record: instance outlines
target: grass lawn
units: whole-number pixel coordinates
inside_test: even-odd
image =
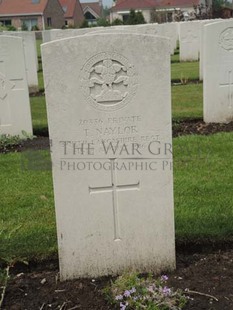
[[[172,64],[174,62],[179,62],[179,49],[178,48],[174,51],[174,55],[171,55],[171,60]]]
[[[175,201],[176,225],[176,236],[179,241],[184,240],[196,240],[206,238],[223,241],[233,236],[233,197],[232,192],[233,178],[232,174],[233,168],[233,158],[232,154],[233,146],[233,133],[219,133],[211,136],[185,136],[174,139],[174,179]]]
[[[232,183],[233,159],[232,155],[233,143],[233,135],[229,133],[220,133],[209,136],[185,136],[174,139],[174,173],[175,207],[176,235],[178,241],[195,241],[207,238],[214,240],[226,240],[233,236],[233,208]],[[22,170],[22,165],[28,157],[27,153],[13,153],[5,155],[0,155],[1,172],[0,177],[1,190],[0,221],[0,260],[27,260],[35,258],[42,259],[56,256],[57,247],[51,171],[44,171]],[[35,151],[34,157],[49,156],[47,151]]]
[[[44,72],[40,71],[38,73],[38,80],[39,86],[39,90],[43,91],[44,90],[44,86],[43,73]]]
[[[202,119],[203,117],[203,85],[201,84],[190,84],[186,85],[172,86],[172,110],[173,120],[176,120],[188,118],[198,118]]]
[[[40,45],[43,43],[41,39],[37,39],[36,41],[37,53],[39,59],[41,59],[41,52]]]
[[[41,97],[32,97],[30,98],[31,108],[32,118],[33,130],[35,135],[39,135],[43,132],[46,132],[48,127],[47,116],[46,108],[45,97],[43,96],[39,96]]]
[[[53,197],[51,171],[26,171],[22,169],[22,165],[27,159],[26,152],[23,157],[20,153],[11,153],[7,155],[0,155],[0,164],[1,168],[0,179],[1,189],[0,220],[0,259],[22,260],[35,257],[43,258],[43,255],[47,257],[55,253],[56,249],[55,220],[54,216]],[[40,154],[42,151],[34,153]]]
[[[182,81],[182,80],[186,81],[199,79],[199,62],[183,62],[181,63],[172,63],[171,66],[171,79],[173,80],[177,80]]]

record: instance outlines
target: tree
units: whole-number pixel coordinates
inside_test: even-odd
[[[222,17],[222,13],[224,8],[232,8],[232,3],[226,0],[213,0],[212,5],[212,9],[213,17],[217,18]]]
[[[123,25],[123,21],[118,18],[116,19],[112,22],[113,27],[115,25]]]
[[[136,18],[137,24],[145,24],[146,23],[143,15],[142,12],[138,11],[136,14]]]
[[[127,19],[126,24],[129,25],[141,24],[145,24],[145,20],[143,15],[142,12],[137,12],[136,14],[135,10],[131,9],[129,15],[129,17]]]
[[[110,26],[110,25],[109,21],[105,18],[100,18],[98,19],[97,20],[97,26],[104,26],[105,27]]]

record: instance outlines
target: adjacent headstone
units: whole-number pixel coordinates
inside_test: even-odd
[[[199,36],[200,38],[200,42],[199,59],[199,80],[202,81],[203,79],[203,44],[204,46],[203,38],[204,26],[211,23],[215,22],[219,22],[221,20],[219,19],[208,19],[210,20],[205,20],[201,21],[199,27],[200,25],[200,32]]]
[[[176,48],[177,48],[178,34],[178,30],[177,23],[166,23],[158,25],[161,29],[159,34],[165,37],[168,37],[170,40],[171,55],[173,55]]]
[[[173,54],[177,44],[177,38],[178,36],[176,24],[175,26],[173,22],[169,24],[153,24],[137,25],[125,26],[105,27],[94,32],[101,33],[135,33],[142,34],[155,35],[167,37],[170,41],[170,53]],[[86,35],[91,35],[95,33],[93,32],[89,32],[91,33],[86,33]]]
[[[181,22],[179,31],[180,33],[180,61],[197,61],[199,57],[199,48],[200,44],[199,37],[199,25],[200,21],[193,21],[189,22]]]
[[[94,32],[104,28],[105,27],[94,27],[92,28],[67,29],[63,30],[59,29],[45,30],[42,32],[43,43],[47,43],[55,40],[59,40],[61,39],[83,35],[89,32]]]
[[[96,30],[93,32],[89,32],[85,34],[87,35],[91,35],[95,33],[136,33],[140,34],[157,35],[161,35],[161,29],[160,25],[156,24],[145,24],[141,25],[133,25],[121,26],[103,27],[100,29],[93,28]]]
[[[171,97],[170,74],[170,53],[168,39],[147,35],[129,34],[98,34],[61,40],[42,45],[42,54],[46,91],[46,97],[50,137],[52,141],[52,157],[61,280],[79,277],[93,277],[120,273],[127,270],[137,270],[142,272],[167,270],[175,267],[172,164],[171,143]]]
[[[38,65],[37,51],[36,46],[35,32],[31,32],[27,31],[19,32],[15,31],[11,32],[6,31],[8,32],[3,32],[2,34],[9,36],[19,37],[23,39],[23,45],[25,58],[26,72],[29,90],[30,93],[38,91],[38,77],[37,73]]]
[[[233,20],[228,21],[223,21],[205,25],[204,28],[204,47],[203,68],[204,80],[203,78],[204,88],[204,121],[208,123],[210,122],[225,123],[233,121]]]
[[[32,126],[29,99],[24,57],[23,42],[21,38],[17,38],[10,36],[2,36],[0,38],[0,134],[22,135],[22,130],[32,135]]]

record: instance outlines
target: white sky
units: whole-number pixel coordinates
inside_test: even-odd
[[[103,1],[103,5],[104,7],[107,6],[109,7],[112,6],[112,2],[114,1],[110,0],[101,0]],[[96,2],[94,1],[98,2],[95,0],[82,0],[79,2],[83,3],[88,2]]]

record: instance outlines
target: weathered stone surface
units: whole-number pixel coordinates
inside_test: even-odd
[[[16,38],[12,36],[5,36],[1,35],[0,38],[0,134],[21,135],[23,130],[32,135],[32,127],[28,89],[26,75],[24,55],[23,46],[23,42],[21,38]]]
[[[205,122],[213,122],[226,123],[233,120],[233,20],[223,21],[210,24],[204,25],[204,48],[203,67],[204,99],[204,118]]]
[[[50,137],[52,141],[52,158],[61,276],[62,280],[77,277],[93,277],[111,274],[118,274],[127,270],[137,270],[142,272],[166,270],[175,268],[172,162],[171,145],[171,97],[170,74],[170,51],[168,39],[148,35],[130,34],[100,34],[85,36],[52,42],[42,46],[42,50]]]
[[[200,43],[199,58],[199,80],[202,81],[203,79],[203,47],[204,43],[203,40],[204,26],[211,23],[218,22],[221,20],[219,19],[208,19],[210,20],[205,20],[201,21],[199,26],[200,28],[200,36],[199,34],[200,39]]]
[[[105,27],[92,27],[94,28],[89,28],[73,29],[69,29],[63,30],[59,29],[45,30],[42,32],[43,43],[47,43],[55,40],[59,40],[61,39],[83,35],[90,32],[94,32],[104,28]]]
[[[189,22],[182,22],[181,21],[179,30],[180,40],[180,61],[197,61],[199,57],[200,38],[199,37],[200,32],[199,31],[199,25],[200,21],[193,21]]]

